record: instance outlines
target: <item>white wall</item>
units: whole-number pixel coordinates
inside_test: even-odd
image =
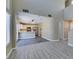
[[[60,19],[59,24],[59,39],[64,39],[64,20],[73,20],[73,5],[71,5],[61,11],[58,15],[60,16],[58,18]]]
[[[73,5],[72,5],[68,6],[68,7],[64,9],[64,20],[73,20]]]
[[[20,21],[26,23],[32,23],[32,18],[34,20],[33,24],[36,23],[34,24],[38,24],[42,22],[43,21],[39,18],[43,17],[41,16],[29,13],[19,12],[18,11],[18,15],[17,15]]]
[[[73,20],[73,5],[70,5],[70,6],[64,9],[64,20]],[[73,29],[71,29],[68,36],[68,44],[72,46],[73,46]]]
[[[58,40],[58,32],[57,28],[58,26],[55,20],[56,19],[50,18],[44,18],[44,20],[42,24],[41,25],[42,29],[41,27],[42,32],[40,33],[42,33],[42,37],[46,39],[51,41],[56,40]]]
[[[59,23],[59,39],[61,39],[61,41],[64,37],[64,23],[62,19]]]
[[[31,12],[29,13],[37,14],[43,16],[47,16],[49,14],[53,14],[53,13],[61,10],[65,8],[65,0],[14,0],[14,5],[16,13],[18,11],[22,11],[22,9],[27,9]]]
[[[53,16],[53,17],[55,21],[55,29],[56,27],[55,31],[56,31],[58,35],[57,34],[58,38],[58,39],[62,39],[63,37],[63,26],[64,14],[63,10],[62,10],[58,12]]]

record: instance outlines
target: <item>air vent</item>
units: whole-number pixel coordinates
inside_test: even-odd
[[[28,13],[29,13],[29,10],[25,9],[24,9],[21,11]]]
[[[48,14],[48,17],[52,17],[52,15],[50,14]]]

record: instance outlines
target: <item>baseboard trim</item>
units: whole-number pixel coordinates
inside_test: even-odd
[[[67,44],[72,47],[73,47],[73,45],[69,43]]]
[[[9,52],[6,57],[6,59],[8,59],[12,52],[15,48],[12,48]]]
[[[59,41],[59,39],[57,40],[53,40],[42,37],[43,38],[49,41]]]
[[[48,40],[51,41],[60,41],[58,40]]]

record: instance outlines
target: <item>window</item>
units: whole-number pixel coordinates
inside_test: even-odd
[[[10,44],[10,13],[9,15],[6,11],[6,46],[9,42]]]

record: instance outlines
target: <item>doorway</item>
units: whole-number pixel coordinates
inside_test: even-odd
[[[68,34],[72,28],[73,23],[72,25],[73,21],[73,20],[65,20],[64,23],[64,40],[68,40]]]

